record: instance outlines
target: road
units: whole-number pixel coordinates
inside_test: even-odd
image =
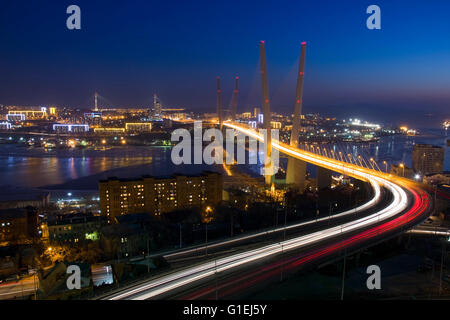
[[[163,257],[173,266],[177,266],[184,261],[192,263],[192,261],[204,259],[207,254],[216,258],[221,255],[239,251],[252,249],[256,247],[260,247],[265,244],[277,242],[284,237],[291,238],[317,230],[321,230],[327,227],[350,221],[357,216],[363,217],[372,213],[379,207],[386,206],[391,199],[390,194],[381,189],[379,185],[374,183],[372,186],[374,191],[373,196],[365,203],[357,207],[341,212],[318,217],[314,219],[272,228],[262,231],[242,235],[229,239],[222,240],[211,243],[190,248],[186,248],[175,252],[165,254]]]
[[[0,300],[15,299],[25,299],[34,294],[37,286],[38,286],[38,279],[33,276],[29,276],[16,281],[11,281],[0,284]]]
[[[291,270],[346,250],[351,250],[358,246],[367,245],[371,242],[399,232],[403,232],[422,221],[430,214],[430,198],[420,185],[409,180],[355,165],[328,158],[289,146],[274,140],[271,146],[288,155],[328,169],[385,187],[392,194],[392,201],[385,207],[380,209],[376,212],[363,217],[355,217],[352,221],[320,230],[244,252],[203,262],[197,265],[162,276],[131,288],[127,288],[106,298],[113,300],[128,299],[141,300],[155,298],[205,298],[214,291],[217,299],[217,289],[219,285],[223,291],[224,286],[232,286],[228,293],[220,297],[226,297],[243,289],[242,286],[251,286],[279,273],[280,267],[287,272]],[[227,126],[245,133],[257,139],[262,140],[261,136],[253,130],[230,123],[223,123]],[[200,291],[198,286],[203,286]]]

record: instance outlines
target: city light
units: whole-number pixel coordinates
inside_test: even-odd
[[[416,2],[408,8],[408,28],[402,19],[388,19],[402,14],[401,7],[384,4],[343,5],[329,1],[322,5],[313,1],[253,4],[208,2],[191,5],[145,2],[113,4],[101,0],[93,7],[82,2],[53,8],[45,3],[30,7],[18,0],[2,17],[2,25],[11,26],[1,31],[2,63],[0,114],[0,220],[0,300],[174,300],[189,301],[183,308],[154,304],[145,314],[164,314],[167,318],[282,317],[282,313],[300,315],[313,306],[302,307],[296,300],[395,300],[407,298],[442,300],[450,297],[450,221],[449,116],[446,70],[448,51],[442,32],[450,29],[450,20],[441,18],[450,11],[450,2],[437,5]],[[202,303],[207,300],[223,300],[225,307]],[[338,15],[340,32],[329,33]],[[293,300],[280,306],[270,301],[279,299]],[[141,315],[133,308],[129,316]],[[255,40],[256,33],[268,38]],[[112,24],[119,17],[118,30]],[[356,315],[354,308],[346,314]]]

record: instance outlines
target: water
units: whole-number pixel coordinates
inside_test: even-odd
[[[220,167],[203,165],[174,165],[170,159],[171,149],[160,147],[136,147],[130,146],[113,148],[102,151],[87,149],[54,150],[48,151],[38,148],[28,148],[15,145],[0,145],[0,185],[13,185],[27,187],[38,187],[59,190],[96,190],[98,186],[98,181],[115,175],[120,178],[139,177],[145,174],[158,176],[176,173],[189,174],[195,174],[205,170],[220,171]],[[335,148],[354,155],[362,154],[367,158],[373,157],[377,162],[382,170],[384,170],[382,162],[385,161],[389,164],[403,162],[410,167],[412,148],[415,143],[427,143],[445,147],[445,161],[444,170],[450,171],[450,147],[446,147],[446,139],[449,139],[449,131],[434,129],[436,130],[422,130],[420,136],[398,136],[384,137],[377,143],[351,145],[342,143],[334,146]],[[249,171],[259,172],[259,166],[246,166]]]
[[[114,176],[121,178],[138,177],[146,174],[159,176],[177,173],[194,174],[199,173],[203,170],[212,168],[201,165],[193,166],[185,165],[175,166],[170,159],[171,149],[162,147],[117,147],[102,151],[89,149],[75,149],[46,151],[40,148],[28,148],[15,145],[0,145],[0,185],[12,185],[26,187],[36,187],[48,189],[69,190],[97,190],[99,180]]]
[[[345,155],[349,153],[354,157],[361,155],[365,157],[366,161],[372,156],[382,170],[385,170],[385,166],[382,161],[386,161],[388,165],[393,164],[404,163],[407,167],[412,167],[412,152],[414,144],[430,144],[443,147],[445,148],[444,163],[444,171],[450,171],[450,148],[446,146],[446,140],[450,139],[449,132],[445,130],[435,129],[422,129],[420,135],[414,136],[396,135],[394,136],[382,137],[378,143],[360,144],[353,144],[342,143],[334,145],[335,150],[345,152]]]

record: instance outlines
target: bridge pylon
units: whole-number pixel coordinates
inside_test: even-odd
[[[231,105],[232,109],[231,117],[232,121],[235,121],[236,119],[237,106],[237,102],[239,90],[239,77],[236,77],[235,80],[235,88],[233,92]]]
[[[303,91],[304,73],[306,49],[306,42],[301,42],[301,50],[296,90],[296,98],[294,106],[294,113],[292,121],[292,128],[290,141],[290,145],[297,148],[299,142],[300,120],[302,112],[302,101]],[[289,156],[288,161],[288,165],[286,175],[286,183],[295,185],[299,189],[300,193],[304,191],[306,170],[306,162]]]
[[[219,124],[220,130],[222,130],[223,123],[222,106],[221,91],[220,82],[220,78],[218,75],[217,80],[217,112]]]
[[[272,173],[273,165],[271,162],[272,145],[271,138],[271,119],[269,98],[269,94],[266,62],[265,45],[265,41],[260,41],[260,67],[262,91],[263,122],[263,127],[266,131],[265,144],[265,151],[264,153],[265,157],[264,162],[265,184],[270,186],[272,182],[273,171]]]

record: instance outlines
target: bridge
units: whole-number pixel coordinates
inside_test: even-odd
[[[245,247],[238,253],[223,254],[217,257],[207,258],[195,264],[144,281],[104,297],[111,300],[131,299],[135,300],[154,299],[208,299],[234,297],[241,291],[288,272],[334,259],[408,231],[428,217],[433,209],[433,199],[422,184],[381,171],[374,162],[369,166],[359,159],[346,158],[312,147],[300,148],[298,140],[299,121],[301,112],[305,51],[306,43],[301,44],[301,57],[291,140],[289,144],[270,139],[270,112],[264,46],[264,41],[260,45],[264,122],[264,129],[269,130],[265,136],[257,130],[235,120],[235,98],[233,97],[232,119],[224,120],[222,114],[220,83],[218,78],[218,126],[232,129],[265,143],[266,166],[270,166],[270,154],[274,148],[289,157],[287,179],[301,187],[304,179],[305,163],[313,164],[322,169],[339,173],[370,183],[373,189],[373,197],[366,203],[354,209],[328,217],[287,226],[219,242],[209,246],[210,250],[221,247],[237,246],[251,239],[255,239],[282,232],[285,236],[272,238],[271,242],[260,241],[260,245]],[[206,248],[190,248],[165,256],[169,259],[179,256],[185,256]],[[389,194],[382,202],[382,190]],[[265,179],[267,184],[272,183],[269,174]],[[292,231],[286,236],[287,229]]]

